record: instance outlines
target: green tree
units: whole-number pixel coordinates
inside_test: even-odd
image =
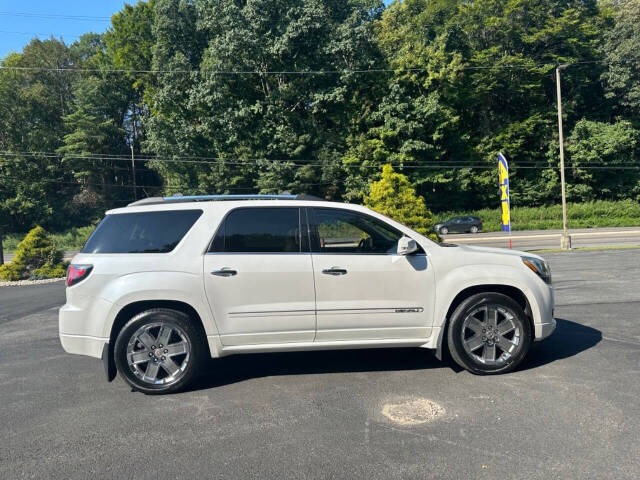
[[[603,105],[598,47],[609,24],[606,10],[600,10],[595,0],[561,2],[557,0],[478,0],[471,2],[453,1],[407,0],[391,4],[378,24],[378,38],[387,62],[399,71],[395,80],[407,85],[404,103],[409,104],[436,92],[443,108],[452,112],[459,141],[457,148],[445,142],[443,160],[459,169],[441,172],[431,181],[429,170],[423,171],[425,189],[414,176],[411,181],[429,201],[440,208],[459,200],[466,204],[489,205],[495,201],[495,166],[497,153],[502,150],[512,161],[512,199],[520,205],[545,203],[556,200],[553,192],[545,188],[550,176],[557,175],[553,170],[539,171],[549,165],[548,146],[553,141],[555,129],[555,86],[553,72],[557,64],[579,62],[564,73],[563,86],[567,128],[571,128],[580,117],[607,120],[607,101]],[[414,141],[432,143],[427,136],[438,131],[427,128],[413,137]],[[520,163],[532,168],[518,169]]]
[[[615,100],[624,107],[630,110],[636,119],[640,119],[640,68],[640,31],[638,27],[640,23],[640,0],[622,0],[617,4],[614,15],[615,25],[605,36],[603,47],[607,68],[603,75],[608,87],[607,96]]]
[[[158,84],[154,89],[147,148],[164,157],[181,156],[210,157],[210,164],[154,163],[170,188],[199,193],[258,189],[264,192],[284,189],[326,195],[339,189],[341,178],[335,178],[335,167],[345,149],[345,131],[349,130],[352,118],[369,105],[367,98],[376,77],[350,71],[375,67],[377,60],[372,20],[383,9],[380,1],[261,0],[253,1],[208,0],[195,5],[190,2],[166,0],[156,2],[154,67],[183,72],[158,74]],[[286,72],[325,70],[335,73],[301,75]],[[241,75],[210,72],[256,72]]]
[[[567,192],[569,199],[573,201],[620,200],[634,195],[636,200],[640,200],[640,174],[637,169],[628,167],[637,164],[640,159],[637,148],[640,144],[640,131],[636,130],[629,121],[621,121],[614,124],[581,120],[575,126],[567,140],[566,148],[569,166]],[[609,169],[600,169],[605,164]]]
[[[67,202],[73,191],[73,178],[66,170],[59,159],[49,154],[61,146],[64,129],[63,117],[70,112],[72,97],[72,73],[46,70],[58,68],[70,68],[73,63],[69,49],[63,42],[53,39],[43,41],[34,39],[19,53],[9,54],[2,62],[2,66],[35,69],[31,70],[0,70],[0,182],[0,219],[8,231],[23,231],[38,223],[46,225],[67,226],[73,219],[68,215]]]
[[[414,189],[405,175],[395,172],[390,163],[383,166],[380,180],[372,183],[368,194],[364,198],[364,205],[376,211],[410,227],[422,234],[437,238],[432,232],[433,222],[432,214],[425,206],[424,199],[416,194]]]

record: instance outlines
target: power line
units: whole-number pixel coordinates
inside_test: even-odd
[[[11,31],[0,30],[0,33],[7,34],[29,35],[40,36],[51,36],[55,38],[60,37],[65,37],[80,38],[81,36],[82,35],[61,34],[63,33],[58,34],[50,33],[25,32]]]
[[[309,166],[318,167],[327,167],[327,163],[312,163],[319,162],[317,158],[255,158],[236,158],[201,156],[189,156],[185,155],[178,157],[168,158],[137,155],[135,161],[139,162],[147,162],[154,161],[162,163],[176,163],[233,165],[247,166],[252,163],[260,168],[262,162],[267,163],[277,163],[292,164],[292,166],[303,167]],[[35,157],[39,158],[96,161],[132,161],[129,154],[99,154],[61,155],[55,152],[22,152],[0,151],[0,157],[11,158],[11,157],[30,158]],[[392,163],[392,166],[406,169],[431,167],[432,168],[470,167],[497,168],[493,163],[478,164],[478,160],[470,159],[451,159],[433,162],[429,165],[397,164]],[[544,169],[556,167],[545,165],[541,165],[542,161],[532,160],[512,162],[512,168],[534,167]],[[613,164],[605,162],[593,162],[583,167],[594,166],[612,167],[617,166],[640,166],[640,162],[624,162]],[[340,164],[347,168],[381,168],[378,164],[362,165]],[[579,169],[583,166],[574,166]]]
[[[391,164],[392,166],[402,170],[421,170],[425,169],[458,170],[466,169],[473,170],[489,170],[496,169],[497,165],[483,164],[473,164],[455,163],[452,162],[448,163],[443,163],[424,165],[407,165]],[[581,170],[635,170],[640,169],[640,163],[626,163],[613,165],[604,163],[600,164],[578,165],[570,165],[566,168]],[[247,162],[215,162],[199,161],[177,160],[164,160],[159,163],[181,163],[230,166],[248,166]],[[560,167],[549,165],[520,165],[511,162],[511,170],[525,169],[530,170],[556,170]],[[379,170],[382,165],[353,165],[351,166],[342,164],[342,167],[347,169],[351,167],[356,169],[367,168],[375,169]],[[307,167],[324,167],[327,165],[323,164],[295,163],[289,166],[298,168]],[[114,159],[112,158],[100,159],[91,158],[86,160],[132,161],[129,159]],[[252,164],[259,169],[263,166],[259,164]]]
[[[112,17],[102,16],[78,15],[57,14],[41,13],[20,12],[16,12],[0,11],[0,16],[10,16],[21,17],[34,18],[53,19],[70,20],[89,21],[87,20],[96,21],[110,21]]]
[[[80,181],[73,181],[58,179],[43,179],[41,182],[65,185],[86,186],[133,189],[142,189],[146,188],[150,189],[175,190],[184,190],[198,187],[190,186],[181,186],[159,185],[135,185],[104,183],[88,183]],[[333,185],[332,183],[322,182],[323,183],[309,182],[295,182],[288,182],[293,185],[308,186],[324,186]],[[248,187],[227,187],[225,190],[235,191],[240,190],[255,190],[257,187],[246,186]],[[4,176],[2,178],[13,180],[24,180],[24,178]]]
[[[244,159],[236,158],[225,159],[220,157],[196,157],[178,158],[136,157],[135,161],[140,162],[179,163],[229,166],[247,166],[252,165],[259,168],[265,166],[258,162],[277,164],[284,164],[288,166],[300,168],[305,167],[326,167],[328,164],[309,162],[317,162],[317,159],[277,159],[255,158]],[[392,166],[405,170],[434,169],[491,169],[498,168],[493,163],[479,164],[477,160],[458,160],[454,159],[423,165],[392,164]],[[628,162],[618,163],[613,165],[605,162],[595,162],[587,165],[571,165],[570,168],[581,169],[631,169],[640,168],[640,162]],[[130,162],[131,158],[124,155],[102,156],[84,156],[65,156],[64,158],[70,160],[103,161],[123,161]],[[22,158],[36,157],[50,159],[61,159],[64,157],[52,152],[36,154],[25,152],[16,153],[8,152],[0,152],[0,157],[10,158],[16,156]],[[553,170],[560,167],[547,165],[540,165],[540,161],[521,161],[517,163],[511,162],[512,169],[524,169]],[[351,165],[339,164],[344,168],[365,168],[380,169],[381,165],[370,164],[366,165]]]
[[[218,75],[330,75],[353,74],[384,73],[408,73],[429,72],[430,68],[403,68],[399,69],[385,68],[328,70],[279,70],[275,71],[247,70],[224,70],[202,69],[178,69],[174,70],[158,69],[98,69],[70,67],[36,67],[0,66],[0,69],[18,71],[40,71],[63,72],[96,73],[124,73],[147,74],[192,74],[196,73]],[[460,71],[471,70],[510,69],[525,69],[537,67],[555,67],[554,63],[544,63],[540,64],[514,65],[472,65],[460,67],[456,69]],[[618,62],[610,62],[603,60],[595,60],[591,61],[576,61],[568,65],[593,64],[612,64]]]

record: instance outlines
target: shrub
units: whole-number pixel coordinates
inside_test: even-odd
[[[14,281],[28,278],[34,275],[38,275],[50,277],[60,277],[65,275],[66,264],[62,260],[62,252],[56,248],[56,246],[47,233],[42,227],[38,226],[30,231],[18,245],[13,261],[7,264],[0,266],[0,278],[10,281]]]
[[[395,172],[390,164],[385,164],[383,168],[381,179],[371,184],[369,194],[364,197],[364,202],[367,207],[406,225],[420,233],[427,236],[438,242],[438,237],[432,232],[433,220],[432,213],[426,208],[423,197],[418,196],[405,175]]]

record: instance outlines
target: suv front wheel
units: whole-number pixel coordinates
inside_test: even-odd
[[[192,324],[191,317],[177,310],[157,308],[139,313],[126,323],[116,339],[114,350],[115,362],[118,370],[125,380],[136,390],[149,394],[166,393],[176,391],[184,387],[193,377],[202,354],[204,340],[197,329]]]
[[[508,296],[497,293],[482,293],[473,295],[462,302],[455,310],[451,318],[448,333],[448,345],[452,358],[462,367],[475,374],[496,374],[511,371],[522,361],[530,349],[532,338],[531,326],[520,305]]]

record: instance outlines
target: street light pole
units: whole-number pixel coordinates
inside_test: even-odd
[[[567,68],[568,64],[558,65],[556,69],[557,103],[559,139],[560,159],[561,192],[562,200],[563,230],[561,241],[561,249],[571,249],[571,238],[568,233],[567,226],[566,195],[565,173],[564,162],[564,150],[563,129],[562,112],[561,89],[561,80],[560,71]]]

